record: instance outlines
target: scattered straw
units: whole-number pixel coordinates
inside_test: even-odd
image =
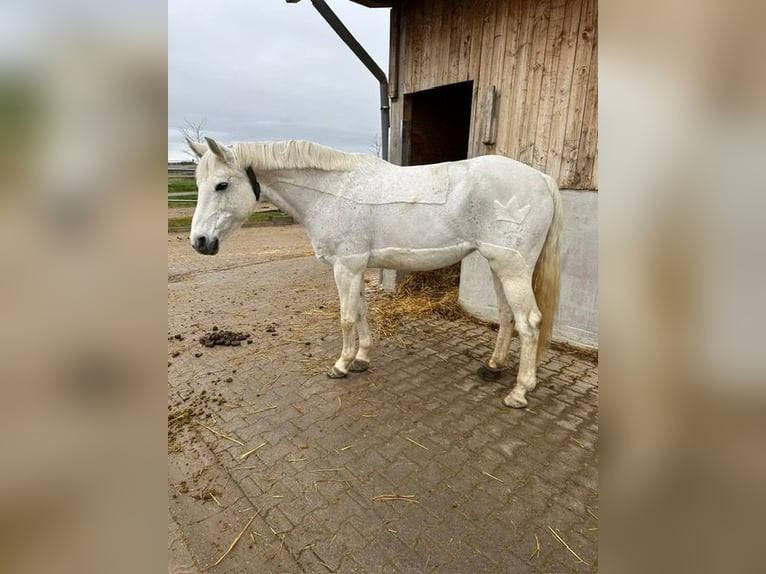
[[[590,509],[586,507],[586,512],[588,512],[591,516],[597,520],[599,520],[598,516],[593,513]]]
[[[310,470],[310,472],[330,472],[343,471],[347,470],[345,467],[343,468],[336,468],[316,469]]]
[[[267,445],[267,442],[264,442],[259,445],[253,449],[244,453],[239,456],[239,457],[242,461],[250,455],[254,453],[261,448]]]
[[[281,538],[280,549],[279,547],[278,555],[282,553],[281,552],[284,547],[286,532],[278,532],[272,527],[270,527],[271,532],[278,538],[282,537]]]
[[[207,570],[216,566],[220,564],[224,559],[232,550],[236,545],[241,538],[252,523],[257,515],[256,512],[250,519],[245,526],[231,543],[228,548],[215,563],[205,568]]]
[[[467,315],[458,304],[458,291],[460,271],[460,264],[449,267],[427,272],[410,273],[397,287],[393,294],[383,294],[376,298],[376,304],[369,309],[380,339],[392,336],[403,317],[424,316],[434,314],[450,320],[456,319]]]
[[[203,427],[216,435],[220,437],[231,441],[241,446],[245,446],[244,443],[235,438],[214,429],[202,423],[198,423]]]
[[[398,500],[415,503],[419,503],[415,495],[402,495],[395,493],[388,493],[375,496],[371,499],[374,501],[389,501]]]
[[[504,484],[504,482],[503,480],[498,478],[491,474],[484,471],[481,473],[499,482]]]
[[[577,558],[578,562],[582,563],[586,565],[590,565],[578,555],[563,539],[554,529],[549,526],[548,525],[548,529],[556,539],[558,541],[576,558]]]
[[[534,534],[536,545],[535,549],[531,555],[530,554],[529,561],[538,555],[539,555],[541,548],[540,542],[538,537],[537,534]]]
[[[406,440],[426,450],[429,450],[428,447],[427,447],[420,443],[408,437],[404,437]]]
[[[303,462],[309,460],[306,458],[294,458],[292,457],[287,459],[287,462],[292,463]]]

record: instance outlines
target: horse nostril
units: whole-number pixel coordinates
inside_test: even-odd
[[[196,239],[196,243],[195,247],[198,251],[204,249],[206,244],[206,237],[204,236],[200,236]]]

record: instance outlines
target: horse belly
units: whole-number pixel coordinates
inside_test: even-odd
[[[434,248],[413,248],[391,247],[372,250],[370,254],[369,267],[410,271],[427,271],[451,265],[460,261],[474,249],[468,242],[453,245]]]

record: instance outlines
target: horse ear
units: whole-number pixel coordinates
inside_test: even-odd
[[[235,159],[234,155],[231,149],[224,145],[217,142],[213,139],[209,137],[204,137],[210,149],[219,159],[225,163],[229,164],[233,164]]]
[[[185,136],[187,142],[190,148],[197,157],[200,158],[208,151],[208,147],[204,144],[200,142],[196,142],[187,136]]]

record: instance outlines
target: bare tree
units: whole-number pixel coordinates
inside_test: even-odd
[[[203,139],[203,131],[206,125],[206,121],[205,119],[193,121],[185,118],[184,121],[184,127],[180,130],[182,135],[200,143]],[[189,150],[185,150],[184,153],[190,158],[193,163],[197,163],[198,158],[194,153]]]
[[[373,140],[372,144],[368,148],[369,152],[377,157],[381,157],[382,148],[382,144],[381,144],[379,135],[376,133]]]

